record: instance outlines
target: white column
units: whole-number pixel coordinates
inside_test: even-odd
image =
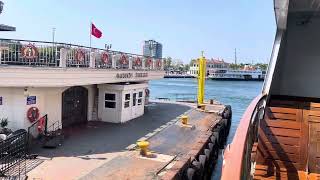
[[[95,67],[96,61],[96,52],[90,52],[90,58],[89,67],[92,68],[97,68]]]
[[[68,49],[62,48],[60,50],[60,58],[59,67],[65,68],[67,65],[67,57]]]
[[[132,57],[127,58],[129,59],[129,69],[132,69],[133,63],[133,59],[135,58]]]
[[[161,70],[164,70],[164,59],[159,60],[161,61]]]
[[[152,64],[151,68],[153,71],[156,67],[156,61],[153,57],[152,60]]]
[[[112,68],[115,69],[116,69],[116,63],[117,57],[116,56],[118,55],[112,55]]]
[[[143,70],[147,69],[145,67],[145,62],[146,58],[142,57],[141,58],[141,63],[142,61],[141,68]]]

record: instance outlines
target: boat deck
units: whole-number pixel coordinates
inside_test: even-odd
[[[320,174],[312,173],[309,174],[303,171],[287,171],[287,169],[283,168],[278,169],[270,167],[271,166],[257,165],[256,164],[255,170],[255,174],[253,179],[257,180],[264,179],[271,179],[269,180],[277,179],[281,179],[300,180],[319,180],[320,178]]]
[[[257,148],[253,148],[252,152],[256,160],[254,179],[320,179],[319,154],[320,141],[319,137],[320,133],[320,102],[316,99],[309,99],[292,97],[286,97],[278,96],[271,99],[266,109],[264,118],[260,122],[258,140],[259,141],[254,143],[254,147],[257,146]]]

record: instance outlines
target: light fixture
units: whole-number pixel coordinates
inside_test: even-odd
[[[28,97],[29,95],[28,88],[26,86],[24,89],[24,93],[23,93],[25,97]]]

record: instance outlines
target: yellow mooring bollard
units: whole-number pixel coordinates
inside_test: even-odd
[[[180,117],[182,124],[187,125],[188,123],[188,118],[189,120],[188,116],[184,115]]]
[[[148,151],[149,143],[148,141],[140,141],[138,142],[137,143],[137,144],[141,150],[140,153],[142,156],[147,156],[148,155]]]

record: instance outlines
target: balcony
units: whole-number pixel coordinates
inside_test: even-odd
[[[162,78],[164,76],[163,65],[163,59],[157,59],[140,55],[89,47],[70,44],[39,41],[34,41],[7,39],[0,39],[0,87],[34,86],[35,87],[48,87],[71,86],[109,83],[139,81],[143,81]]]

